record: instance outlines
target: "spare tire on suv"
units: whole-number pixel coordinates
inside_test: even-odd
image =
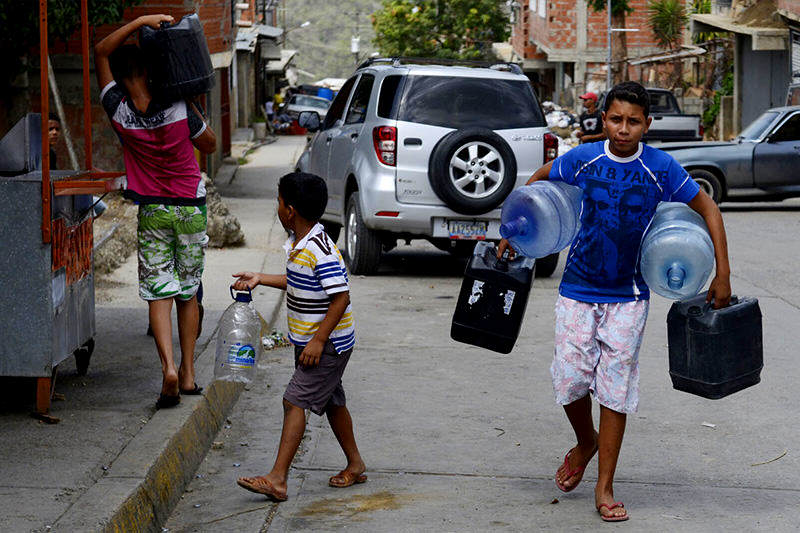
[[[451,132],[440,140],[432,152],[429,162],[429,178],[433,189],[442,201],[455,212],[472,215],[485,213],[499,206],[515,186],[517,171],[516,159],[512,150],[503,138],[487,128],[466,128]]]

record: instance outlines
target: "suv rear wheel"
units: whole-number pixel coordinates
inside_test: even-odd
[[[483,214],[499,206],[515,185],[517,171],[516,160],[513,152],[505,140],[491,130],[483,128],[465,128],[446,135],[437,145],[431,154],[429,166],[429,175],[432,187],[438,196],[454,211],[464,214]]]
[[[366,227],[363,221],[360,204],[360,196],[358,192],[354,192],[348,199],[345,220],[345,259],[349,272],[355,275],[376,273],[379,265],[381,253],[381,243],[376,232]]]

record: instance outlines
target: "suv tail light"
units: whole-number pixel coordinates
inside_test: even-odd
[[[701,123],[699,126],[699,137],[704,137],[704,125]]]
[[[390,126],[380,126],[373,129],[373,137],[374,147],[379,161],[384,164],[390,166],[396,166],[397,128]]]
[[[557,158],[558,156],[558,138],[554,134],[550,133],[545,133],[543,136],[543,148],[544,152],[543,157],[543,165]]]

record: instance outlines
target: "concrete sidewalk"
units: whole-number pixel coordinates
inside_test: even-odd
[[[206,388],[202,397],[183,397],[180,407],[159,411],[154,410],[162,376],[152,339],[146,336],[148,307],[138,297],[135,253],[113,274],[96,280],[96,347],[87,376],[78,376],[70,359],[61,364],[55,390],[65,398],[52,404],[51,413],[62,420],[58,425],[45,425],[29,417],[28,389],[13,380],[4,380],[0,409],[0,531],[159,531],[241,392],[241,386],[212,382],[216,323],[231,300],[228,290],[233,272],[243,269],[271,269],[284,267],[281,248],[286,236],[272,210],[264,210],[264,204],[276,202],[275,178],[291,169],[305,144],[305,137],[280,137],[277,142],[263,146],[247,156],[248,162],[216,184],[233,214],[238,217],[246,237],[245,247],[207,250],[206,261],[203,333],[196,348],[197,383]],[[270,322],[282,303],[282,292],[264,290],[254,292],[255,307]],[[174,346],[179,354],[176,332]]]

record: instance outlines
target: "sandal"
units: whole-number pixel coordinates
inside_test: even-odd
[[[158,409],[169,408],[177,406],[180,402],[180,395],[168,395],[161,393],[156,403],[156,408]]]
[[[600,515],[602,520],[608,522],[614,522],[625,521],[629,519],[629,516],[624,508],[624,504],[621,502],[616,502],[611,505],[606,504],[602,504],[597,507],[597,510]],[[620,508],[625,510],[625,514],[619,516],[609,515],[604,515],[601,510],[605,507],[610,513],[613,509]]]
[[[193,389],[179,389],[180,394],[183,395],[201,395],[203,390],[203,387],[198,386],[195,382],[194,385]]]
[[[246,490],[263,495],[272,500],[278,502],[285,502],[288,498],[286,492],[279,492],[269,480],[262,476],[256,476],[258,477],[246,478],[245,477],[237,479],[237,484]]]
[[[367,482],[367,475],[363,474],[354,474],[353,472],[342,470],[336,475],[329,478],[329,486],[339,488],[343,488],[351,486],[355,484],[361,484]]]

